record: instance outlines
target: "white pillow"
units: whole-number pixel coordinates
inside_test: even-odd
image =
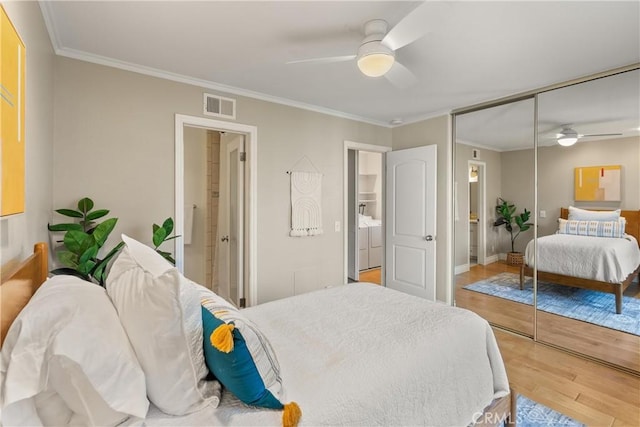
[[[128,335],[146,377],[148,398],[163,412],[174,415],[182,415],[196,411],[208,405],[215,407],[219,404],[221,390],[218,381],[206,381],[208,370],[204,362],[202,318],[199,295],[193,292],[183,276],[160,255],[151,248],[122,234],[125,246],[112,265],[106,280],[107,291],[117,309],[120,320]]]
[[[617,221],[620,217],[621,213],[621,209],[610,211],[596,211],[581,209],[573,206],[569,206],[568,220],[585,221]]]
[[[2,380],[2,425],[117,425],[131,416],[144,419],[148,409],[144,374],[138,363],[115,310],[103,288],[72,276],[54,276],[41,286],[18,316],[9,330],[1,352],[0,376]]]

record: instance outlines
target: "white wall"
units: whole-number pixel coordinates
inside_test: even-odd
[[[110,209],[120,220],[112,236],[124,232],[146,243],[150,242],[150,224],[173,215],[174,161],[174,117],[176,113],[202,117],[202,93],[210,90],[66,58],[56,58],[54,201],[56,207],[66,206],[83,195],[90,195],[102,206]],[[257,276],[259,302],[270,301],[314,288],[341,283],[343,272],[343,232],[334,232],[334,223],[343,219],[343,141],[348,140],[391,147],[391,129],[258,100],[221,94],[237,98],[237,122],[258,127]],[[289,176],[285,173],[306,154],[323,176],[323,235],[309,238],[293,238],[288,235],[290,220]]]
[[[7,272],[13,264],[32,252],[34,243],[48,240],[47,224],[50,220],[52,210],[53,168],[51,160],[53,153],[53,126],[54,113],[53,106],[54,88],[53,84],[54,66],[54,54],[39,7],[37,2],[3,2],[3,6],[16,29],[26,46],[25,140],[25,213],[0,219],[0,264]]]
[[[393,149],[396,150],[436,144],[437,148],[437,194],[436,265],[436,298],[441,301],[446,301],[450,292],[452,273],[450,257],[451,249],[447,242],[449,232],[448,227],[452,213],[449,205],[450,195],[452,191],[450,184],[452,165],[451,142],[451,123],[450,116],[445,115],[415,123],[393,128]]]

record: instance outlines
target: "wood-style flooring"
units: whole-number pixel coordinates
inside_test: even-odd
[[[640,373],[640,336],[549,313],[537,311],[537,340],[568,349]],[[518,267],[510,266],[501,261],[484,266],[475,264],[469,271],[456,276],[456,285],[455,300],[457,306],[474,311],[486,319],[492,324],[533,337],[534,332],[534,312],[532,306],[464,289],[465,285],[505,272],[518,273]],[[625,296],[640,298],[640,290],[638,284],[634,283],[625,290]]]
[[[640,377],[600,363],[533,341],[532,339],[494,328],[495,333],[506,367],[511,386],[516,392],[590,426],[640,426]],[[469,272],[456,276],[456,299],[460,307],[460,301],[483,304],[483,300],[460,298],[465,292],[469,294],[479,294],[461,289],[465,285],[505,272],[518,273],[519,269],[502,262],[498,262],[485,266],[478,265],[472,267]],[[637,339],[633,339],[628,350],[635,356],[630,365],[637,365],[637,360],[640,349]],[[583,340],[594,339],[594,337],[580,337],[584,322],[571,323],[573,334]],[[625,291],[625,296],[640,298],[640,290],[638,284],[633,284]],[[503,313],[496,318],[502,320],[511,314],[513,307],[497,307]],[[532,322],[533,318],[530,306],[523,311]],[[614,358],[625,351],[615,349],[609,357]],[[496,306],[490,306],[489,310],[496,310]],[[560,326],[554,325],[552,329],[557,330]],[[538,332],[545,328],[538,326]],[[600,339],[595,337],[596,342]]]
[[[368,282],[377,284],[381,284],[381,268],[376,268],[371,270],[361,271],[359,273],[359,281],[362,282]]]
[[[516,392],[590,426],[640,426],[640,377],[594,362],[536,342],[528,338],[494,328],[495,333],[507,371],[511,387]]]

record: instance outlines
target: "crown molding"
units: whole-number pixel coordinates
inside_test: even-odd
[[[141,74],[204,88],[230,94],[288,106],[301,109],[387,128],[391,127],[389,123],[314,105],[240,88],[202,79],[195,78],[133,63],[118,60],[108,57],[92,54],[82,51],[63,47],[53,19],[53,12],[48,1],[40,0],[39,3],[52,45],[56,55]]]

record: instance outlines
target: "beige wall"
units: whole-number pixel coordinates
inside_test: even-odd
[[[397,150],[435,144],[437,148],[437,207],[436,216],[437,220],[436,235],[436,298],[441,301],[446,301],[450,290],[452,271],[450,267],[450,258],[451,249],[447,244],[451,211],[449,204],[451,189],[450,182],[452,160],[451,153],[451,123],[449,115],[445,115],[415,123],[393,128],[393,149]]]
[[[539,209],[545,209],[557,217],[558,211],[553,211],[561,206],[573,205],[585,208],[605,208],[640,209],[640,198],[638,192],[640,185],[640,165],[639,161],[640,145],[640,137],[631,137],[605,140],[601,141],[581,141],[568,149],[557,145],[539,148],[538,156],[539,174],[538,178],[539,196]],[[599,165],[622,165],[621,189],[622,193],[622,202],[574,202],[574,168],[584,166],[597,166]]]
[[[2,2],[3,6],[26,46],[25,143],[25,185],[25,213],[0,219],[0,265],[8,269],[11,265],[32,252],[34,243],[48,240],[47,224],[50,220],[52,209],[52,174],[53,138],[54,54],[39,7],[37,2]]]
[[[99,205],[110,209],[120,220],[112,236],[126,233],[149,244],[151,224],[173,215],[174,197],[174,117],[176,113],[202,117],[202,93],[210,90],[84,62],[58,57],[56,61],[54,200],[55,206],[65,206],[83,195],[91,195]],[[334,233],[334,223],[343,219],[343,141],[348,140],[391,147],[391,129],[362,123],[277,104],[230,95],[237,99],[237,122],[258,127],[257,277],[258,283],[258,302],[273,300],[311,289],[341,283],[343,274],[343,231]],[[288,170],[306,154],[323,176],[323,235],[309,238],[289,238],[290,206]]]
[[[557,220],[560,208],[571,205],[587,208],[605,208],[640,209],[640,196],[638,190],[640,186],[640,138],[623,138],[600,141],[582,141],[571,147],[563,147],[556,145],[540,148],[538,154],[538,210],[546,210],[546,218],[538,218],[538,232],[540,236],[554,233],[557,228]],[[621,182],[622,202],[574,202],[574,168],[582,166],[596,166],[598,165],[622,165],[622,177]],[[518,188],[528,188],[533,186],[533,149],[503,153],[503,180],[510,184],[505,194],[517,198]],[[522,247],[532,236],[528,235],[519,243]],[[534,209],[531,195],[528,204],[530,210]],[[522,204],[524,202],[523,197],[519,196]]]

